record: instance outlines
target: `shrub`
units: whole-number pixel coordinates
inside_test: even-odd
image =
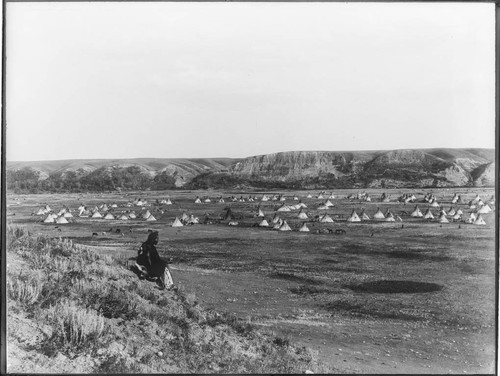
[[[100,337],[104,331],[104,318],[94,310],[77,306],[74,302],[64,301],[52,306],[45,311],[47,320],[52,324],[54,331],[51,340],[66,346],[75,346],[79,347],[91,343]]]
[[[35,304],[38,300],[42,292],[43,287],[43,283],[37,279],[31,278],[26,280],[20,279],[13,279],[9,277],[7,279],[7,288],[10,298],[21,303],[25,305],[31,305]]]

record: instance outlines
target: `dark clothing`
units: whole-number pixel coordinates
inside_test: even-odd
[[[156,231],[150,234],[146,242],[143,243],[138,252],[138,256],[136,260],[137,264],[145,267],[150,277],[162,277],[167,267],[167,263],[161,259],[155,246],[158,242],[158,232]]]

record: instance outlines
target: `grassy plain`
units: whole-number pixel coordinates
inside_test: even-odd
[[[8,196],[7,222],[50,237],[62,237],[89,247],[99,254],[114,257],[122,262],[135,255],[138,247],[147,237],[148,229],[158,230],[160,237],[159,249],[162,256],[171,260],[172,277],[184,292],[194,295],[202,306],[222,312],[233,313],[243,321],[273,333],[298,346],[305,346],[316,352],[319,362],[316,371],[342,373],[493,373],[495,358],[495,213],[484,214],[485,226],[451,222],[444,224],[409,217],[415,205],[395,202],[403,192],[413,192],[420,201],[429,190],[385,190],[392,202],[379,202],[381,190],[370,189],[372,202],[345,199],[355,190],[334,190],[334,207],[325,211],[317,209],[318,204],[326,200],[330,191],[323,200],[315,198],[319,192],[310,192],[314,198],[306,199],[307,191],[284,192],[287,204],[294,204],[293,194],[306,204],[309,218],[327,212],[335,223],[320,223],[296,218],[298,210],[279,213],[295,231],[283,232],[252,226],[261,221],[256,215],[259,204],[269,222],[282,202],[229,202],[229,196],[256,196],[260,199],[265,192],[241,191],[195,191],[137,192],[97,194],[33,195]],[[126,208],[126,202],[141,197],[153,205],[148,208],[159,221],[151,222],[140,219],[125,221],[74,217],[74,222],[66,225],[45,224],[30,214],[48,203],[56,212],[65,205],[75,210],[81,203],[90,208],[96,205],[117,203],[115,214],[129,209],[141,214],[141,207]],[[458,205],[467,217],[470,211],[466,203],[478,194],[487,202],[494,189],[431,189],[447,212],[454,192],[461,194],[464,203]],[[355,208],[359,214],[362,207],[371,218],[378,208],[402,216],[403,222],[378,222],[374,220],[350,224],[344,220]],[[172,228],[171,223],[184,212],[203,219],[206,213],[212,223]],[[230,206],[240,225],[228,226],[226,221],[217,222]],[[195,196],[212,198],[212,203],[194,204]],[[346,230],[345,236],[321,231],[325,228]],[[156,205],[154,201],[171,197],[173,205]],[[304,221],[309,224],[310,233],[296,232]],[[429,205],[418,202],[420,210],[424,213]],[[226,199],[225,203],[216,202],[220,195]]]

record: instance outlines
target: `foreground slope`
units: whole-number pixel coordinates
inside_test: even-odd
[[[8,309],[7,361],[9,373],[173,373],[195,372],[250,373],[302,373],[313,365],[309,352],[304,348],[293,347],[284,339],[254,330],[250,324],[238,321],[235,317],[202,308],[191,295],[178,291],[160,291],[151,283],[139,280],[116,260],[108,256],[103,256],[65,240],[32,235],[22,228],[8,228],[8,273],[7,277]]]

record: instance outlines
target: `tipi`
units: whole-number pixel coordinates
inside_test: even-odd
[[[347,222],[361,222],[361,220],[355,210],[353,208],[353,210],[349,218],[347,218]]]
[[[380,209],[379,207],[378,210],[374,215],[373,218],[378,219],[385,219],[385,215],[383,213]]]
[[[69,223],[65,217],[64,216],[60,216],[62,217],[57,218],[55,222],[58,224],[67,224]]]
[[[334,223],[334,221],[328,214],[324,214],[321,218],[320,216],[319,222],[326,223]]]
[[[417,205],[414,210],[410,215],[413,217],[423,217],[423,215],[419,208],[418,209],[418,205]]]
[[[180,219],[176,217],[172,225],[172,227],[180,227],[184,226],[180,220],[178,220]]]
[[[308,228],[306,223],[304,222],[302,226],[300,227],[299,232],[310,232],[309,228]]]
[[[287,220],[285,220],[279,229],[279,231],[291,231],[291,229],[287,222],[285,221]]]
[[[258,226],[261,227],[269,227],[269,224],[266,219],[263,219],[259,224]]]
[[[481,214],[479,214],[477,218],[474,222],[475,225],[486,225],[486,223],[483,218]]]
[[[308,217],[306,213],[302,210],[298,213],[298,218],[301,219],[308,219]]]

